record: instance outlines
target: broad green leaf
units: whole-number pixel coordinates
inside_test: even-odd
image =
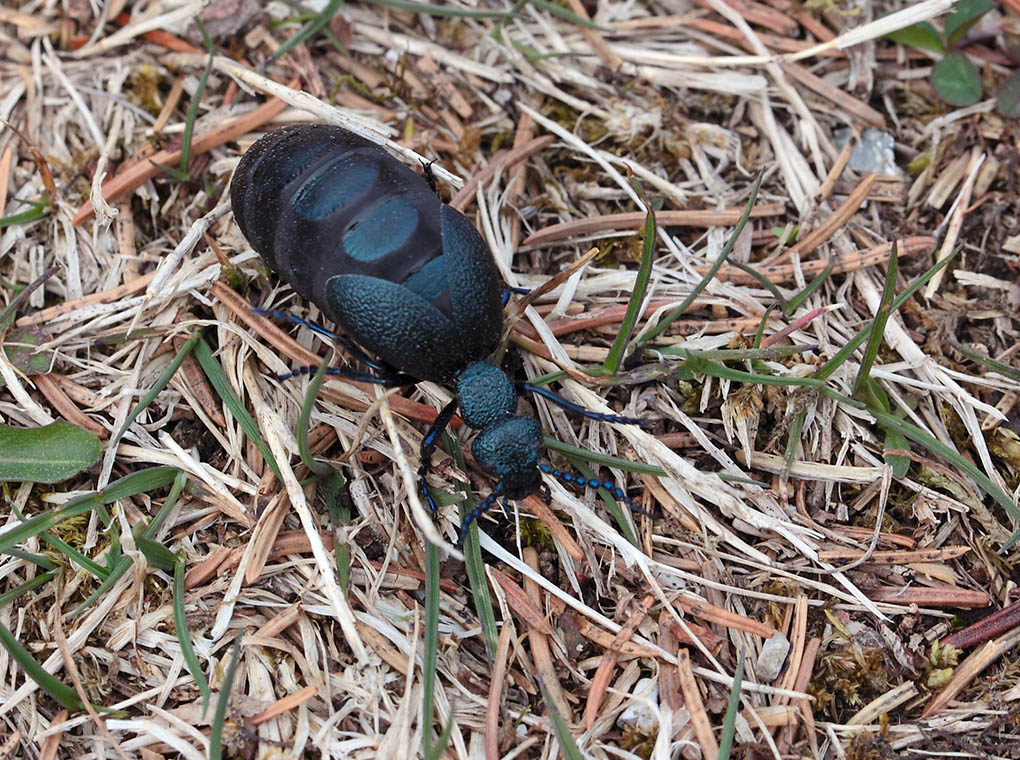
[[[99,459],[101,452],[100,440],[95,434],[64,421],[57,421],[40,428],[16,428],[0,424],[0,481],[24,481],[49,484],[65,480],[91,466]]]
[[[997,93],[998,110],[1003,117],[1008,118],[1015,118],[1020,117],[1020,71],[1014,71],[1002,84]]]
[[[4,338],[4,350],[10,363],[23,373],[29,376],[46,373],[50,371],[52,356],[50,351],[37,351],[38,347],[48,342],[52,338],[48,332],[36,326],[27,326],[13,328]],[[0,378],[0,386],[4,382]]]
[[[947,46],[952,49],[979,20],[983,15],[993,9],[996,5],[990,0],[961,0],[956,5],[953,11],[947,16],[945,24],[945,33]]]
[[[918,49],[939,53],[945,52],[945,47],[939,34],[935,27],[930,22],[920,22],[900,29],[886,35],[886,39]]]
[[[972,105],[980,100],[982,93],[980,77],[975,67],[962,52],[952,52],[935,65],[931,79],[932,84],[939,96],[949,104],[955,106],[965,106]]]

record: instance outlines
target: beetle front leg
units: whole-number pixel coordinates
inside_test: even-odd
[[[455,399],[449,402],[439,413],[422,440],[420,450],[420,460],[418,475],[420,488],[425,496],[434,519],[438,510],[427,483],[427,476],[431,463],[432,456],[438,444],[439,437],[451,421],[457,407],[457,400]]]

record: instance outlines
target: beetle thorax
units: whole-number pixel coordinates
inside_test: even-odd
[[[471,364],[457,376],[457,394],[461,417],[468,426],[478,429],[485,429],[497,421],[514,415],[517,403],[517,395],[513,384],[503,371],[488,361],[483,360]]]
[[[542,449],[543,436],[540,424],[532,418],[515,415],[517,395],[513,384],[503,371],[488,361],[479,361],[465,368],[457,377],[457,393],[461,416],[467,425],[481,430],[472,445],[472,452],[481,469],[500,480],[503,495],[512,498],[520,498],[535,491],[541,483],[541,474],[537,466]]]

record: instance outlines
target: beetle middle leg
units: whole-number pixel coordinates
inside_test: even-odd
[[[427,481],[427,476],[431,463],[431,459],[438,444],[439,437],[449,424],[457,408],[457,400],[453,399],[441,410],[425,435],[422,440],[420,450],[420,462],[418,472],[419,486],[425,496],[434,519],[438,511],[437,506],[431,494]]]

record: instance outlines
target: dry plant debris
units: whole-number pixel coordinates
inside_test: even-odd
[[[1020,476],[1020,208],[1017,130],[986,102],[951,111],[927,83],[933,59],[883,39],[884,33],[946,13],[950,0],[896,4],[726,0],[630,3],[334,3],[33,0],[0,8],[0,265],[5,307],[0,357],[4,525],[0,538],[0,758],[610,758],[741,757],[869,758],[940,752],[959,757],[1016,757],[1020,672],[1012,536]],[[560,372],[562,394],[587,408],[641,416],[648,428],[577,421],[537,398],[533,410],[557,440],[614,458],[600,466],[650,513],[613,515],[601,499],[551,482],[552,506],[533,496],[485,520],[465,566],[449,552],[463,502],[491,488],[464,457],[439,455],[432,483],[444,504],[435,523],[421,507],[413,477],[420,437],[447,397],[428,383],[394,396],[362,384],[328,380],[311,410],[308,436],[296,432],[311,378],[273,379],[330,353],[312,333],[253,315],[252,305],[309,313],[262,265],[233,224],[226,190],[238,158],[266,129],[321,119],[385,141],[408,161],[433,160],[441,191],[477,222],[509,284],[535,290],[594,247],[594,257],[516,314],[510,368],[521,378]],[[609,377],[599,376],[639,283],[643,242],[654,253],[637,335],[694,294],[683,314]],[[851,154],[869,127],[892,134],[898,173],[878,176],[855,169]],[[1009,75],[1008,58],[990,47],[994,24],[963,47],[991,85]],[[40,477],[17,474],[82,439],[87,445]],[[735,715],[724,719],[739,656],[745,668]],[[733,235],[759,171],[765,175],[743,232]],[[649,204],[658,212],[654,240],[641,238]],[[319,464],[298,458],[303,437]]]

